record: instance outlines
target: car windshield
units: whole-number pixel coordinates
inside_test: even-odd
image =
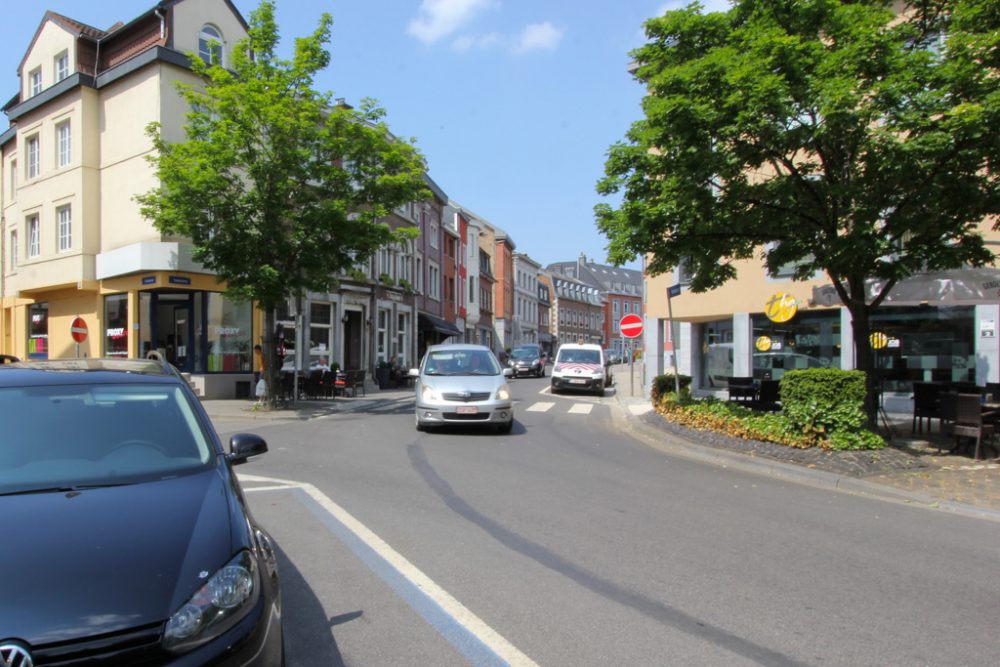
[[[7,494],[125,484],[173,476],[204,467],[210,462],[213,448],[181,388],[175,386],[130,384],[71,385],[1,388],[0,393],[0,412],[7,416],[0,440],[0,494]]]
[[[486,350],[448,350],[446,351],[433,351],[429,352],[425,361],[423,372],[427,375],[497,375],[501,373],[500,367],[493,356]]]
[[[560,351],[559,360],[560,363],[575,363],[592,364],[601,365],[600,354],[598,350],[588,349],[569,349]]]
[[[533,348],[513,348],[511,355],[513,359],[526,359],[530,360],[538,357],[538,351]]]

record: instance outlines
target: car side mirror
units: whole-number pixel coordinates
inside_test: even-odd
[[[256,434],[250,433],[240,433],[232,436],[230,440],[230,452],[226,459],[233,465],[245,463],[251,457],[261,455],[268,451],[268,447],[266,442],[263,438]]]
[[[420,373],[420,372],[418,368],[410,368],[408,371],[408,376],[411,377],[415,377],[413,378],[419,377]]]
[[[503,368],[502,371],[503,376],[508,378],[513,376],[513,370],[510,368]]]

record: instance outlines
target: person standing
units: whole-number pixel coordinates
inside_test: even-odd
[[[266,394],[266,380],[264,377],[264,371],[265,365],[262,345],[256,344],[253,350],[253,370],[254,384],[253,382],[254,392],[258,403],[262,402]],[[262,379],[265,383],[263,393],[260,389]]]

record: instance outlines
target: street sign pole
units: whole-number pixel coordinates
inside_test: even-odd
[[[677,339],[675,333],[674,319],[672,313],[672,297],[680,294],[680,284],[668,287],[668,314],[671,337],[672,351],[672,362],[675,385],[675,390],[679,400],[680,396],[680,390],[678,369],[677,360]]]

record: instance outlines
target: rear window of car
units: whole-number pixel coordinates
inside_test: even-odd
[[[187,470],[200,469],[212,460],[213,447],[181,387],[159,384],[70,385],[0,388],[0,412],[9,416],[0,439],[0,494],[32,488],[127,483],[145,478],[175,475]]]

